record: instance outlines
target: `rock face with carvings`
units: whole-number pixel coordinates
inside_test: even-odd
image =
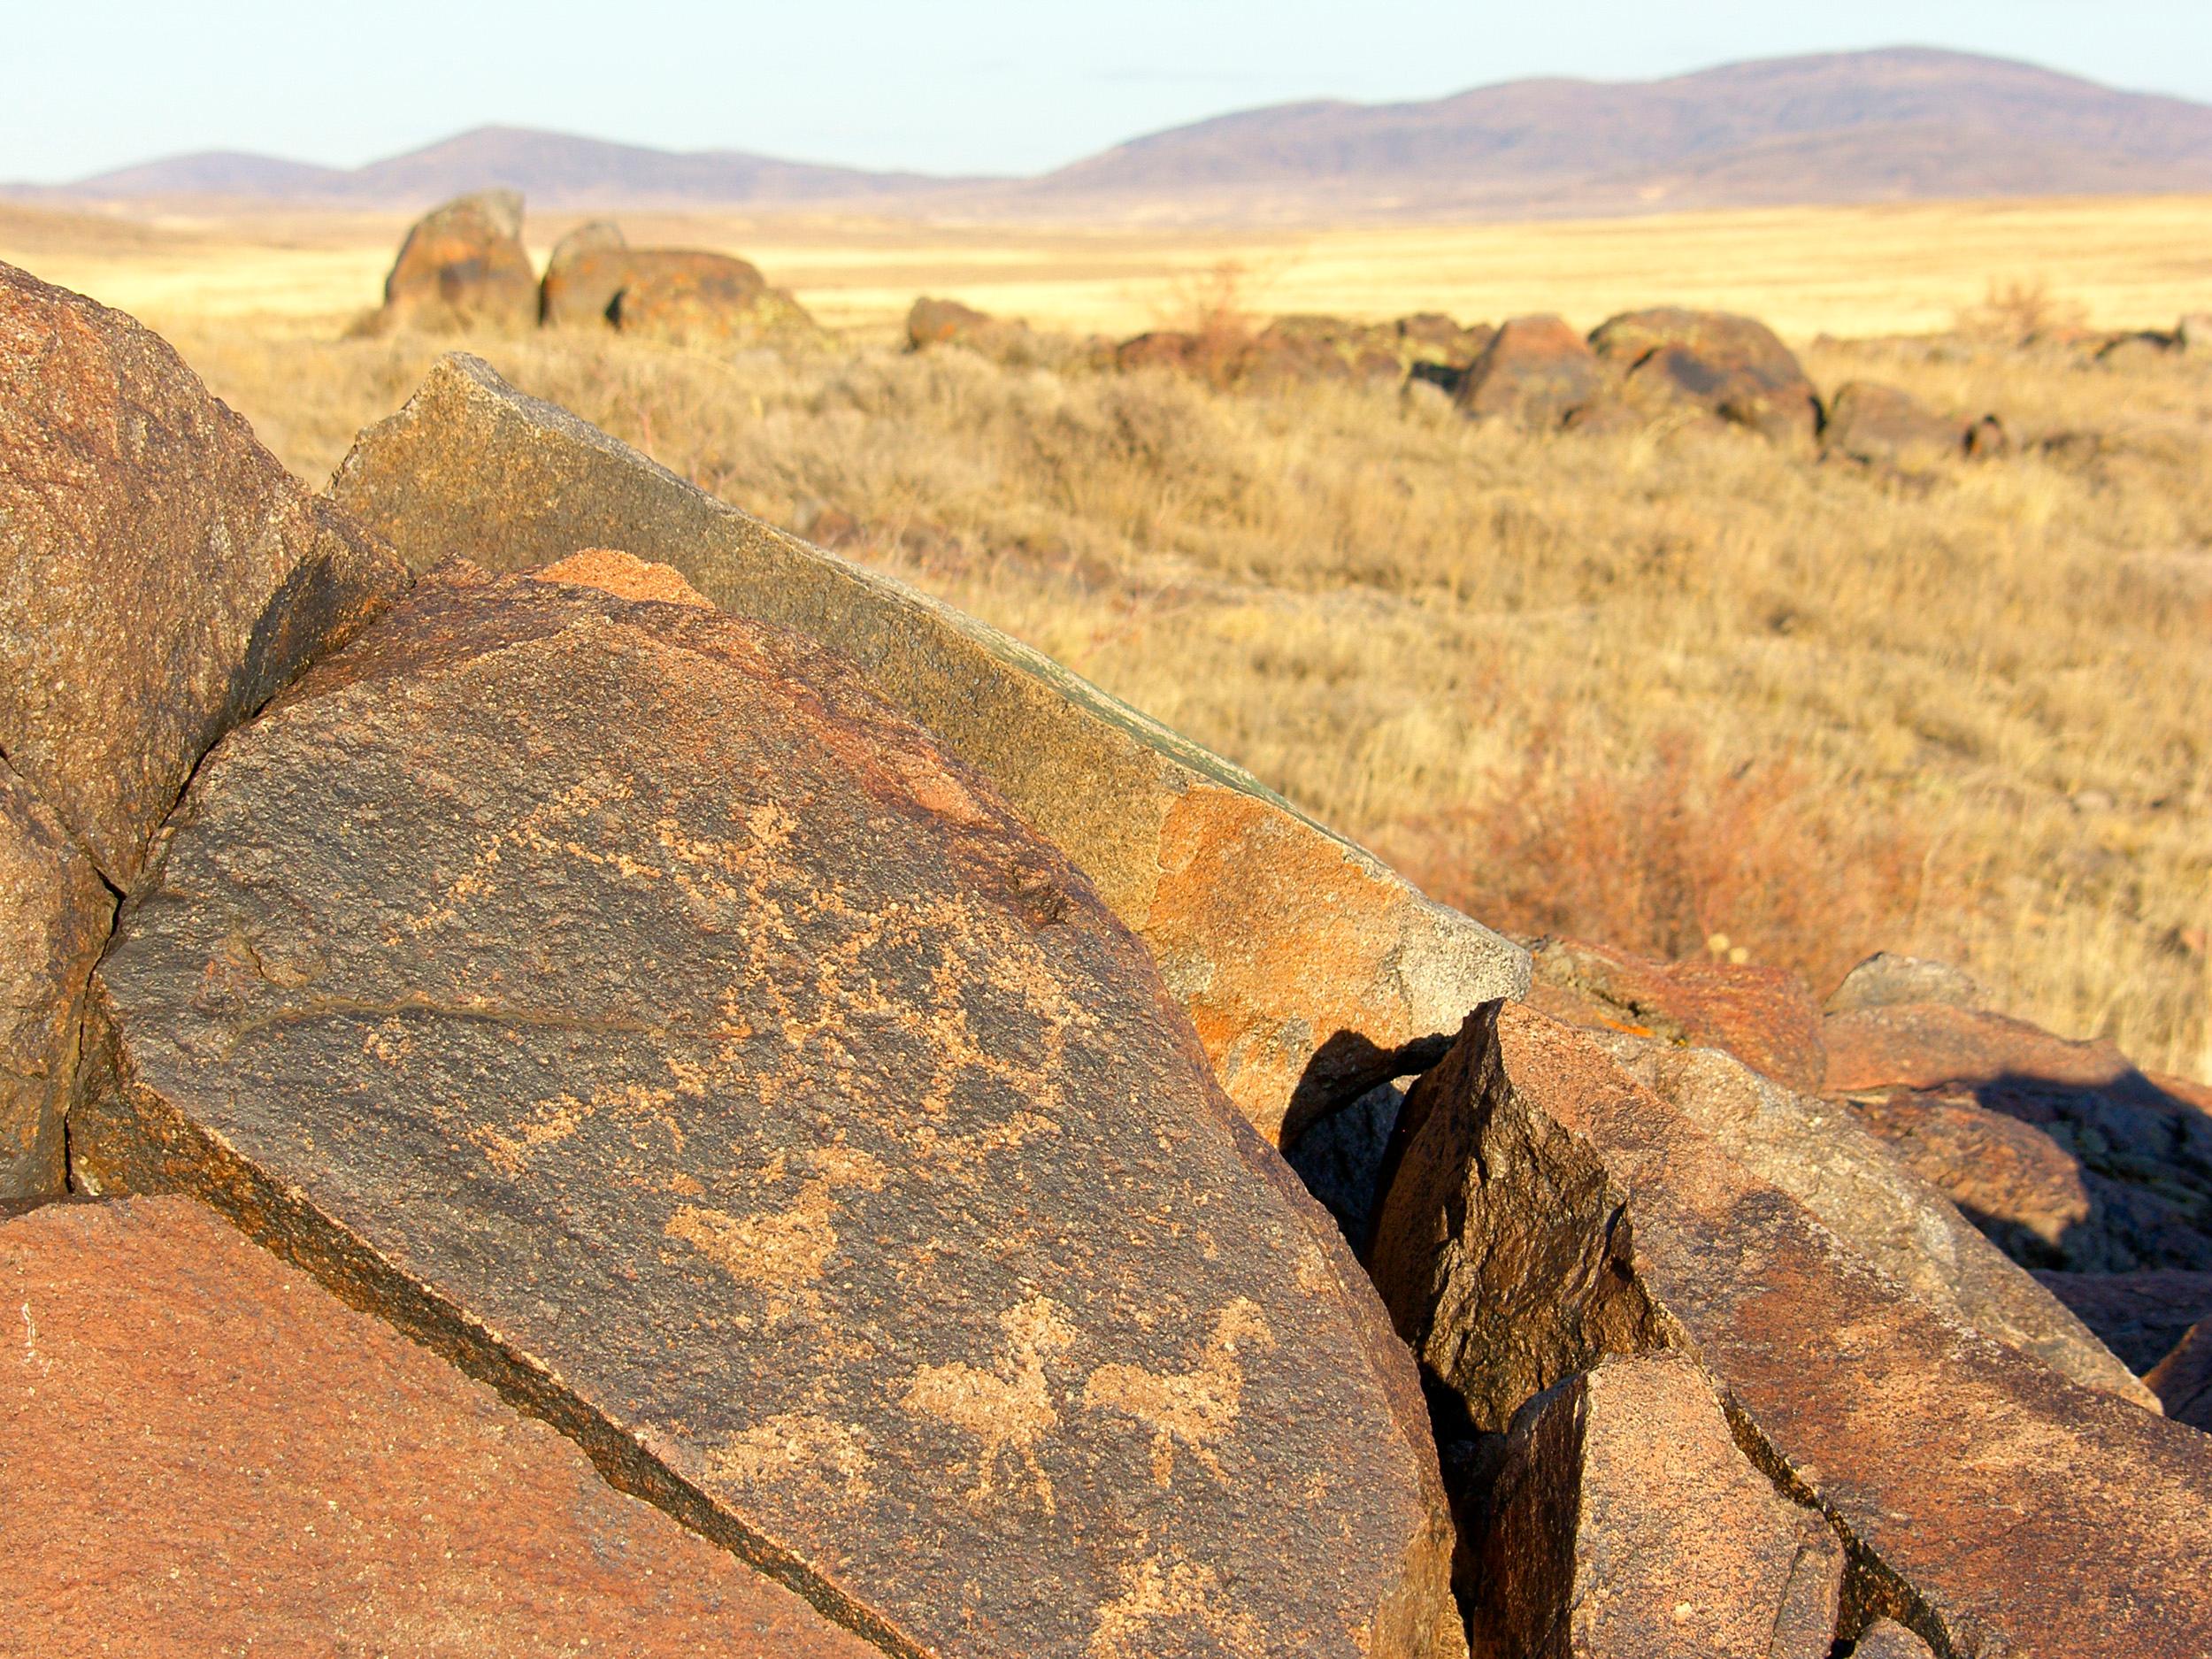
[[[709,610],[451,566],[308,676],[200,772],[154,878],[96,977],[86,1094],[73,1120],[73,1153],[88,1189],[188,1191],[575,1435],[617,1476],[898,1652],[991,1655],[1150,1653],[1199,1637],[1225,1650],[1425,1655],[1455,1651],[1447,1520],[1414,1368],[1332,1226],[1217,1092],[1188,1021],[1079,870],[1021,825],[987,785],[811,641]]]
[[[1475,1002],[1526,988],[1526,955],[1472,920],[1430,902],[1373,856],[1314,824],[1241,772],[1012,640],[895,581],[803,542],[718,502],[566,412],[518,393],[480,360],[457,355],[441,363],[402,412],[363,434],[334,483],[334,497],[419,565],[460,546],[494,570],[524,569],[588,547],[611,547],[673,566],[724,610],[800,631],[856,662],[878,692],[923,723],[1083,870],[1110,909],[1140,934],[1191,1017],[1227,1092],[1263,1137],[1280,1143],[1372,1085],[1425,1064]]]

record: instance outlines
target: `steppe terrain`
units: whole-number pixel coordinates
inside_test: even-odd
[[[1680,955],[1710,949],[1800,968],[1824,991],[1862,953],[1882,947],[1962,961],[2011,1009],[2066,1033],[2111,1035],[2144,1065],[2212,1078],[2212,359],[2201,353],[2101,365],[2064,331],[2160,326],[2212,305],[2212,196],[1763,211],[1580,223],[1246,234],[914,225],[825,219],[625,216],[634,240],[720,248],[751,258],[844,337],[819,353],[716,357],[602,336],[464,341],[347,335],[376,296],[405,220],[389,214],[88,216],[0,207],[0,257],[133,312],[165,334],[299,476],[320,483],[362,426],[391,411],[457,342],[736,504],[903,575],[1014,633],[1227,755],[1486,921]],[[1333,384],[1229,394],[1175,376],[1000,367],[966,353],[899,350],[895,321],[926,291],[1073,333],[1134,334],[1225,299],[1256,313],[1448,311],[1466,321],[1555,310],[1581,328],[1633,306],[1678,302],[1763,316],[1797,348],[1821,388],[1878,378],[1958,415],[2001,414],[2015,452],[1916,479],[1892,478],[1702,431],[1547,436],[1467,423],[1436,396]],[[528,226],[538,255],[575,219],[549,214]]]

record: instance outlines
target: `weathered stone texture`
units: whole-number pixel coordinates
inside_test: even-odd
[[[1856,964],[1824,1003],[1823,1013],[1832,1015],[1869,1008],[1917,1002],[1947,1003],[1976,1010],[1985,1005],[1987,992],[1970,974],[1950,964],[1891,952],[1878,952]]]
[[[1738,1448],[1711,1383],[1686,1358],[1660,1355],[1608,1360],[1555,1386],[1525,1406],[1514,1420],[1489,1506],[1489,1525],[1474,1550],[1480,1591],[1471,1624],[1476,1659],[1828,1659],[1835,1640],[1844,1561],[1840,1542],[1817,1513],[1785,1500]]]
[[[1609,947],[1555,937],[1540,941],[1531,952],[1534,1007],[1567,1022],[1655,1037],[1671,1042],[1724,1049],[1764,1075],[1801,1093],[1819,1090],[1826,1068],[1822,1018],[1809,987],[1795,974],[1770,966],[1699,960],[1667,963]]]
[[[461,568],[441,574],[223,747],[193,782],[158,875],[95,979],[98,1056],[72,1131],[87,1180],[103,1189],[183,1186],[577,1436],[615,1479],[764,1565],[850,1626],[910,1655],[1133,1655],[1220,1650],[1437,1657],[1461,1640],[1446,1583],[1450,1535],[1414,1371],[1328,1219],[1234,1114],[1148,959],[1077,871],[841,662],[804,640],[707,611]]]
[[[623,233],[614,222],[591,221],[568,233],[554,247],[540,285],[540,320],[548,326],[611,326],[611,310],[629,267],[630,250]]]
[[[1903,389],[1875,382],[1852,380],[1838,389],[1830,405],[1820,434],[1824,452],[1871,465],[1921,471],[1964,457],[1963,423],[1944,419]]]
[[[0,758],[0,1206],[59,1194],[65,1186],[63,1118],[75,1072],[83,993],[112,920],[113,899],[87,856],[68,840],[60,825],[4,760]]]
[[[1810,444],[1821,422],[1818,395],[1796,358],[1764,323],[1724,313],[1660,308],[1620,315],[1601,325],[1589,338],[1595,355],[1622,373],[1621,395],[1633,405],[1654,414],[1683,408],[1700,410],[1786,444]]]
[[[1724,1054],[1709,1049],[1683,1049],[1643,1039],[1612,1034],[1598,1040],[1626,1072],[1716,1140],[1750,1171],[1799,1202],[1855,1253],[1942,1312],[2082,1383],[2155,1410],[2156,1398],[2078,1318],[1962,1216],[1939,1187],[1922,1179],[1841,1104],[1793,1094]]]
[[[1908,1629],[1893,1620],[1878,1619],[1860,1635],[1851,1651],[1852,1659],[1932,1659],[1928,1646]]]
[[[1523,1399],[1610,1354],[1674,1348],[1697,1356],[1726,1392],[1740,1438],[1779,1481],[1816,1499],[1854,1549],[1848,1621],[1882,1613],[1905,1621],[1946,1656],[2198,1655],[2212,1646],[2212,1443],[2185,1427],[2075,1383],[1943,1316],[1862,1259],[1789,1195],[1754,1176],[1720,1141],[1614,1065],[1589,1037],[1507,1005],[1479,1010],[1446,1060],[1417,1084],[1402,1115],[1397,1164],[1372,1256],[1378,1286],[1425,1366],[1465,1400],[1476,1428],[1502,1428]]]
[[[1404,1070],[1403,1050],[1449,1033],[1475,1002],[1526,988],[1525,955],[1471,920],[1429,902],[1380,862],[1298,814],[1244,772],[1119,703],[1022,644],[895,581],[803,543],[716,501],[569,414],[515,392],[479,360],[456,356],[442,362],[401,413],[364,434],[334,483],[334,494],[419,567],[461,549],[495,570],[523,569],[599,545],[671,565],[726,611],[798,629],[859,664],[876,690],[928,726],[1083,869],[1111,908],[1148,942],[1196,1023],[1225,1089],[1264,1137],[1282,1143],[1329,1108]]]
[[[301,491],[241,419],[213,398],[167,345],[128,318],[0,264],[0,751],[119,889],[134,888],[149,841],[202,755],[321,651],[344,637],[405,583],[404,570],[342,511]]]
[[[1982,1220],[1992,1236],[2029,1264],[2082,1271],[2212,1270],[2212,1091],[2184,1080],[2142,1073],[2112,1043],[2070,1041],[2016,1019],[1948,1004],[1919,1002],[1857,1009],[1828,1018],[1828,1092],[1847,1096],[1876,1131],[1895,1138],[1920,1171]]]
[[[411,227],[388,279],[378,326],[434,333],[485,332],[515,334],[534,327],[539,320],[540,296],[537,278],[520,236],[524,201],[514,190],[490,190],[455,198],[425,216]]]
[[[549,1659],[586,1653],[860,1659],[876,1650],[658,1510],[608,1487],[579,1449],[374,1319],[349,1310],[197,1204],[175,1197],[55,1206],[0,1224],[0,1286],[10,1324],[9,1358],[0,1364],[0,1648],[48,1656],[118,1653],[164,1659],[245,1653],[400,1654],[460,1659]]]
[[[1557,316],[1540,315],[1512,319],[1502,325],[1459,384],[1455,400],[1460,410],[1475,418],[1504,418],[1537,429],[1558,428],[1571,413],[1598,403],[1605,392],[1603,375],[1587,343]]]

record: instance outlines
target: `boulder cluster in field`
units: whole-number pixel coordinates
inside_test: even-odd
[[[541,280],[522,242],[523,197],[512,190],[488,190],[457,198],[429,212],[411,227],[387,280],[383,306],[368,321],[372,331],[518,334],[538,327],[612,327],[626,334],[676,345],[791,343],[813,338],[818,331],[805,311],[787,292],[770,287],[755,265],[729,255],[699,250],[630,248],[618,226],[599,220],[578,227],[555,246]]]
[[[2212,1092],[1996,1014],[1955,969],[1878,956],[1825,999],[1776,970],[1504,937],[1438,903],[1234,767],[982,623],[731,508],[468,356],[452,355],[310,495],[157,337],[119,312],[0,265],[0,1629],[23,1651],[785,1654],[1007,1659],[1218,1655],[2197,1658],[2212,1632]],[[662,273],[602,234],[568,246],[537,301],[615,317]],[[1787,377],[1747,372],[1725,416],[1794,441],[1817,417]],[[1611,334],[1669,407],[1691,349],[1648,318]]]

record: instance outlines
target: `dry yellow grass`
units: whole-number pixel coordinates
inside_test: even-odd
[[[523,387],[572,407],[742,507],[825,534],[1017,633],[1243,763],[1443,892],[1507,924],[1565,923],[1679,950],[1711,933],[1824,978],[1876,944],[1964,959],[2014,1008],[2064,1032],[2111,1033],[2147,1064],[2212,1077],[2212,374],[2201,356],[2107,371],[2070,354],[1945,342],[1817,342],[1806,354],[1820,383],[1881,377],[1962,413],[1998,409],[2017,434],[2096,431],[2109,442],[1968,466],[1910,484],[1696,432],[1555,439],[1468,425],[1432,396],[1339,386],[1233,397],[1179,380],[1003,370],[960,352],[910,357],[866,342],[807,358],[710,358],[598,337],[471,342]],[[1978,301],[1992,276],[2035,273],[2106,323],[2151,323],[2205,304],[2212,288],[2125,241],[2207,214],[2205,202],[2110,204],[2101,249],[2076,206],[1962,211],[1955,243],[1847,293],[1815,282],[1849,227],[1835,215],[1800,216],[1793,264],[1780,215],[1735,215],[1732,235],[1771,239],[1763,297],[1746,257],[1719,289],[1651,226],[1516,227],[1522,247],[1603,249],[1543,286],[1548,255],[1470,288],[1423,288],[1414,253],[1344,311],[1563,309],[1579,322],[1621,303],[1718,298],[1805,326],[1893,328]],[[359,426],[398,405],[446,342],[337,339],[334,323],[373,293],[389,239],[342,303],[270,318],[257,266],[194,290],[171,247],[103,249],[101,296],[168,296],[150,317],[303,476],[326,473]],[[874,230],[842,248],[854,293],[992,292],[933,278],[939,259],[985,260],[982,233],[933,232],[919,250]],[[1141,280],[1102,254],[998,234],[1010,279],[1064,296]],[[2040,225],[2051,258],[1990,252],[1998,225]],[[1223,250],[1196,239],[1153,254],[1169,277]],[[1257,295],[1267,309],[1325,303],[1345,288]],[[28,260],[42,275],[79,280],[65,248]],[[301,233],[300,271],[344,247]],[[739,244],[787,280],[767,242]],[[1476,291],[1520,296],[1494,307],[1454,297]],[[1392,233],[1357,233],[1373,260]]]

